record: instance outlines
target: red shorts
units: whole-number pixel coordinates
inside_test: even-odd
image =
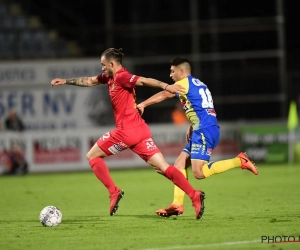
[[[149,126],[146,124],[142,124],[142,125],[134,128],[126,129],[115,129],[111,131],[106,133],[98,139],[97,143],[100,148],[109,156],[110,155],[117,154],[125,149],[129,148],[138,155],[146,162],[156,153],[159,153],[160,151],[155,144],[152,139],[152,135]]]

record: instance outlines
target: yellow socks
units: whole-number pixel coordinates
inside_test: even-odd
[[[175,185],[174,188],[174,199],[172,203],[172,204],[179,205],[183,205],[184,201],[184,197],[185,193],[180,188]],[[187,171],[186,169],[179,169],[180,172],[184,175],[186,179],[188,178]]]
[[[229,170],[241,166],[241,162],[240,158],[234,158],[230,159],[213,162],[210,162],[203,165],[202,170],[203,174],[206,178],[214,174],[218,174]],[[184,203],[184,199],[185,193],[180,188],[175,185],[174,188],[174,198],[172,204],[179,205],[183,205]],[[179,169],[180,172],[184,175],[187,180],[188,178],[188,174],[186,169]]]
[[[224,160],[213,162],[205,163],[207,164],[203,165],[202,170],[203,174],[206,178],[214,174],[218,174],[229,170],[238,167],[240,167],[241,163],[241,162],[240,158],[234,158],[232,159]]]

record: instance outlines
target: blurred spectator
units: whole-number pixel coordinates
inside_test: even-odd
[[[189,122],[181,105],[181,103],[177,103],[174,110],[173,110],[171,114],[173,123],[178,126],[182,126],[188,124],[188,122]]]
[[[10,110],[8,114],[8,116],[5,121],[5,126],[6,130],[17,131],[22,132],[24,130],[24,126],[23,122],[18,116],[14,110]]]
[[[3,174],[10,175],[22,175],[27,174],[28,170],[28,165],[26,160],[24,156],[24,152],[20,146],[19,144],[15,143],[7,154],[7,171]]]

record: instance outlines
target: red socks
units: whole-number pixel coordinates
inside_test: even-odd
[[[177,168],[173,166],[169,166],[166,170],[164,174],[165,176],[166,177],[171,180],[174,184],[184,191],[191,199],[193,199],[195,191],[195,190],[184,176]]]
[[[115,184],[110,175],[109,170],[102,158],[97,158],[90,160],[89,163],[94,172],[96,176],[104,185],[108,190],[110,194],[114,193],[118,189]],[[174,184],[184,191],[191,199],[193,199],[195,190],[180,171],[176,168],[173,166],[169,166],[166,170],[164,174],[167,178],[171,180]]]
[[[110,175],[109,170],[102,158],[96,158],[91,160],[90,159],[89,163],[93,171],[96,176],[104,185],[108,190],[109,193],[111,194],[117,191],[118,189],[115,184]]]

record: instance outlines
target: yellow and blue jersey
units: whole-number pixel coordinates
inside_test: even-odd
[[[185,88],[185,94],[176,94],[180,101],[187,117],[192,124],[194,130],[206,128],[212,126],[218,126],[218,122],[216,116],[216,112],[214,108],[213,101],[211,93],[206,85],[198,79],[190,75],[185,78],[179,81],[175,82],[175,84],[179,84]]]

